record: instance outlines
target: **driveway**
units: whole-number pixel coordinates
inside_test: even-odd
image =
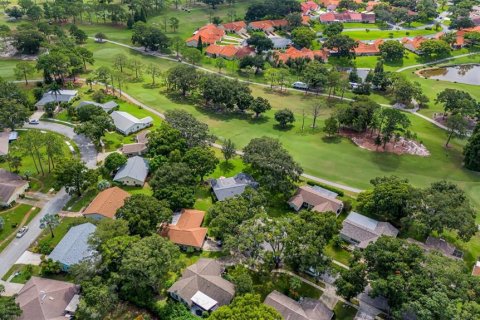
[[[88,138],[83,135],[79,135],[75,133],[73,128],[62,124],[44,121],[40,121],[38,125],[25,124],[24,128],[36,129],[52,131],[58,133],[67,137],[73,140],[78,146],[80,150],[81,155],[81,159],[85,162],[88,168],[95,168],[97,161],[97,152],[95,147]]]

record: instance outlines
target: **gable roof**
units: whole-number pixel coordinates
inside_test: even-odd
[[[284,19],[279,19],[275,20],[266,20],[256,21],[250,22],[248,26],[253,29],[258,29],[266,31],[270,29],[275,28],[283,27],[288,25],[288,21]]]
[[[124,200],[131,195],[118,187],[111,187],[99,193],[86,209],[85,209],[83,213],[84,215],[93,214],[98,214],[108,218],[114,218],[117,210],[124,205]]]
[[[78,91],[76,90],[59,90],[56,95],[51,91],[49,91],[43,94],[42,98],[34,105],[36,106],[43,106],[51,102],[69,102],[77,95]]]
[[[2,168],[0,168],[0,200],[4,203],[8,202],[11,197],[19,187],[24,187],[29,181],[24,180],[18,175]]]
[[[131,178],[140,181],[144,182],[148,174],[149,168],[147,160],[139,156],[135,156],[128,159],[125,165],[120,168],[116,174],[113,180],[116,181],[125,178]]]
[[[289,60],[293,60],[301,58],[312,60],[318,58],[324,61],[328,60],[328,51],[324,50],[311,50],[307,48],[303,48],[299,50],[294,47],[290,47],[283,52],[277,51],[276,54],[276,58],[281,62],[285,63]]]
[[[101,108],[106,112],[108,113],[109,112],[115,108],[119,106],[118,105],[115,101],[112,100],[105,103],[99,103],[92,101],[81,101],[78,105],[78,107],[81,107],[87,105],[93,105],[97,106]]]
[[[17,320],[52,320],[65,319],[64,313],[66,308],[74,297],[78,290],[76,285],[72,283],[62,281],[40,278],[34,276],[23,286],[15,300],[19,305],[23,312]]]
[[[139,119],[129,113],[121,111],[115,111],[111,113],[111,117],[113,120],[114,124],[116,128],[123,132],[127,132],[133,126],[137,124],[151,124],[153,121],[152,117],[148,116],[141,119]]]
[[[343,207],[343,202],[337,199],[319,191],[307,185],[298,188],[297,193],[287,202],[298,211],[303,205],[305,203],[310,206],[312,211],[321,212],[327,212],[331,211],[335,213],[339,213]]]
[[[224,46],[213,44],[207,47],[205,51],[207,54],[220,56],[228,58],[232,58],[236,56],[236,55],[239,50],[239,48],[234,45],[226,45]]]
[[[313,1],[309,0],[310,1],[303,2],[301,3],[301,7],[303,14],[307,14],[311,11],[314,11],[318,9],[319,7],[319,5]]]
[[[234,22],[226,23],[221,26],[225,29],[225,30],[237,32],[247,27],[247,24],[244,22],[246,21],[236,21]]]
[[[193,304],[192,299],[197,292],[201,292],[210,298],[218,302],[218,306],[229,304],[235,295],[235,288],[232,283],[222,278],[221,276],[223,269],[218,261],[211,259],[204,259],[200,259],[194,264],[186,268],[182,274],[182,277],[168,289],[168,293],[173,293],[181,298],[190,308]]]
[[[122,153],[126,154],[130,154],[141,153],[147,150],[147,147],[145,143],[133,143],[131,144],[127,144],[123,145],[121,149]]]
[[[179,215],[178,219],[174,219],[175,221],[168,225],[163,233],[163,235],[168,237],[172,242],[181,245],[190,246],[198,248],[201,248],[204,242],[208,229],[201,227],[205,214],[204,211],[189,209],[184,209]]]
[[[257,187],[258,184],[251,176],[244,173],[240,173],[235,176],[227,178],[223,177],[216,179],[211,179],[210,184],[215,194],[217,199],[220,201],[236,196],[241,195],[244,191],[247,186]]]
[[[343,222],[343,227],[340,234],[344,235],[359,242],[358,245],[359,248],[365,248],[368,244],[377,240],[380,236],[384,235],[389,236],[396,237],[399,231],[394,226],[387,222],[380,222],[360,214],[352,211]]]
[[[370,42],[370,43],[358,41],[358,46],[354,48],[355,54],[359,55],[364,54],[379,54],[380,52],[380,45],[384,42],[382,39],[378,39],[373,42]]]
[[[67,266],[70,266],[78,263],[85,259],[92,257],[95,251],[91,249],[88,243],[89,237],[93,234],[96,229],[96,226],[90,223],[85,223],[70,228],[69,230],[50,254],[49,256],[52,260],[57,261]]]
[[[225,34],[225,31],[217,26],[213,24],[207,24],[196,31],[194,35],[185,41],[188,42],[194,41],[198,42],[200,38],[202,39],[202,43],[207,44],[212,44],[216,42],[221,40]]]
[[[279,292],[274,290],[265,299],[264,303],[276,309],[282,316],[285,320],[330,320],[334,314],[322,301],[308,298],[304,298],[300,303]]]

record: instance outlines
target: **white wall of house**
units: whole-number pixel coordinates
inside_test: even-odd
[[[130,186],[142,186],[144,185],[144,181],[141,181],[130,177],[126,177],[124,178],[116,179],[115,181],[122,183],[123,185]]]
[[[25,193],[29,186],[29,185],[27,182],[25,185],[18,187],[12,195],[8,200],[7,203],[3,203],[0,205],[4,206],[8,206],[13,202],[17,201],[17,200],[21,195]]]

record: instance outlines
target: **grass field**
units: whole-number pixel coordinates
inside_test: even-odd
[[[6,239],[13,234],[17,232],[18,227],[28,212],[30,213],[29,217],[26,221],[26,223],[30,222],[36,215],[40,211],[39,207],[29,212],[33,207],[25,204],[21,204],[14,207],[0,212],[0,216],[4,221],[4,225],[2,229],[0,229],[0,252],[4,249],[13,238],[8,241],[2,242]]]
[[[341,33],[347,35],[354,39],[359,40],[367,40],[384,39],[395,38],[412,37],[421,35],[425,35],[434,34],[438,32],[434,30],[417,29],[419,30],[404,30],[400,31],[392,30],[372,30],[368,31],[364,30],[360,31],[345,31]]]
[[[340,301],[339,301],[335,307],[334,310],[335,316],[334,320],[353,320],[358,310]]]

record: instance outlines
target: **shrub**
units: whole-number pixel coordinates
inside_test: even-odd
[[[106,98],[106,97],[105,93],[101,90],[97,90],[94,94],[93,92],[92,98],[95,102],[99,103],[103,103]]]

